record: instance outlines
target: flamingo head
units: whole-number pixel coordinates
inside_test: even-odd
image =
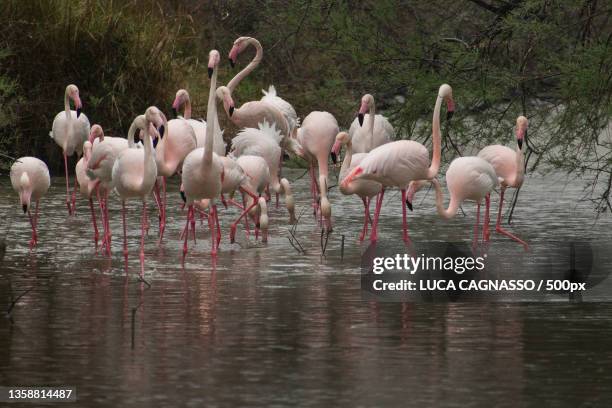
[[[209,53],[208,71],[208,75],[209,79],[211,78],[215,68],[217,68],[220,62],[220,55],[218,51],[213,49]]]
[[[237,59],[238,55],[245,49],[248,43],[248,40],[250,40],[250,37],[239,37],[239,38],[235,40],[232,49],[230,50],[229,57],[229,61],[232,68],[235,66]]]
[[[79,90],[77,86],[73,84],[71,84],[66,87],[66,92],[69,98],[73,100],[75,107],[77,118],[80,116],[82,108],[82,103],[80,99],[79,92]]]
[[[528,119],[524,116],[520,116],[517,118],[516,125],[516,136],[519,149],[522,149],[524,139],[525,139],[527,133],[528,123]]]
[[[31,198],[32,188],[31,182],[29,177],[27,173],[23,172],[20,178],[19,183],[20,188],[19,189],[19,196],[22,207],[24,214],[29,210]]]
[[[190,97],[188,91],[184,89],[179,89],[176,93],[176,95],[172,105],[172,110],[175,117],[177,116],[181,106],[190,100]]]
[[[337,156],[339,155],[342,145],[349,143],[350,139],[350,137],[348,133],[343,131],[344,132],[339,132],[336,137],[334,144],[332,147],[331,153],[334,164],[337,162]]]
[[[409,183],[408,188],[406,194],[406,205],[409,210],[413,212],[413,207],[412,202],[413,204],[414,197],[419,190],[424,186],[429,183],[429,180],[414,180]]]
[[[226,86],[222,86],[217,89],[216,94],[218,99],[223,101],[224,108],[230,117],[233,115],[235,109],[234,102],[232,98],[230,90]]]
[[[146,109],[145,115],[146,121],[154,126],[154,133],[152,136],[154,148],[157,144],[158,138],[163,140],[165,128],[167,127],[167,120],[164,114],[155,106],[152,106]]]
[[[451,119],[454,113],[455,109],[455,105],[453,97],[452,90],[451,86],[447,84],[440,85],[438,96],[439,98],[443,98],[447,104],[447,112],[446,119],[449,120]]]
[[[374,97],[370,94],[365,94],[361,99],[361,103],[360,108],[357,115],[360,126],[363,126],[365,112],[366,114],[374,104]]]
[[[94,124],[91,128],[88,140],[91,144],[93,144],[95,139],[98,138],[102,141],[104,140],[104,134],[103,130],[101,126],[97,124]]]

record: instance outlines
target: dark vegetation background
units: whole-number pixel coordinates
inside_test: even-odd
[[[195,116],[204,117],[209,83],[206,75],[207,51],[216,47],[225,57],[237,35],[249,35],[258,38],[264,46],[264,61],[237,90],[236,104],[261,97],[261,89],[275,83],[280,95],[292,103],[302,118],[312,110],[330,110],[344,127],[349,127],[363,92],[373,93],[401,136],[425,142],[429,138],[431,114],[438,86],[445,81],[453,86],[458,110],[452,122],[444,127],[447,158],[493,142],[511,143],[516,115],[523,114],[530,118],[528,170],[559,171],[582,180],[597,211],[611,210],[612,152],[609,123],[612,112],[612,2],[600,0],[464,0],[394,1],[390,0],[340,1],[202,1],[2,0],[0,4],[0,151],[11,156],[34,155],[46,161],[54,175],[61,174],[61,153],[48,135],[54,115],[63,108],[63,92],[68,82],[79,85],[85,112],[93,123],[100,123],[108,134],[124,135],[133,117],[154,103],[168,113],[177,88],[187,87],[193,99]],[[219,82],[226,83],[235,73],[223,59]],[[239,69],[245,66],[253,55],[251,50],[239,58]],[[229,138],[234,132],[219,112]],[[3,159],[3,168],[10,166],[11,159]]]

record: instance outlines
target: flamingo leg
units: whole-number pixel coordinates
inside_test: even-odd
[[[237,225],[243,217],[247,216],[248,218],[248,212],[257,205],[257,197],[256,195],[241,187],[242,188],[240,188],[243,194],[247,194],[253,197],[254,203],[250,206],[249,207],[244,209],[238,218],[231,224],[230,229],[230,243],[234,243],[235,241],[235,234],[237,226]]]
[[[76,193],[78,186],[78,181],[75,176],[75,181],[73,189],[71,196],[71,201],[72,211],[73,215],[76,215]]]
[[[408,235],[407,226],[406,202],[406,190],[402,188],[401,192],[402,196],[402,213],[403,235],[403,239],[406,244],[409,245],[411,241]]]
[[[192,231],[192,235],[194,244],[196,244],[196,230],[195,211],[195,205],[191,212],[190,217],[190,222]]]
[[[372,225],[372,231],[370,237],[370,241],[372,242],[376,242],[378,237],[377,231],[378,229],[378,222],[384,196],[384,188],[383,188],[377,197],[376,207],[375,211],[374,218]]]
[[[364,207],[364,224],[362,228],[362,230],[359,236],[359,240],[361,243],[364,239],[367,233],[368,221],[369,216],[368,203],[367,198],[363,197],[362,196],[362,200]]]
[[[144,276],[144,260],[145,256],[144,251],[144,242],[145,232],[147,220],[147,211],[146,202],[147,201],[143,200],[142,212],[141,227],[140,253],[140,264],[141,268],[140,277],[143,278]]]
[[[211,205],[210,208],[210,214],[209,218],[210,224],[209,222],[211,233],[211,255],[215,256],[217,254],[217,250],[216,245],[217,245],[216,234],[216,225],[215,225],[218,220],[218,218],[216,212],[216,205]]]
[[[496,232],[506,236],[511,239],[519,243],[523,246],[526,251],[529,250],[528,244],[524,241],[501,227],[501,218],[503,202],[504,198],[505,189],[506,188],[502,187],[500,195],[500,201],[498,214],[496,226]]]
[[[68,172],[67,157],[66,153],[64,151],[64,161],[65,169],[66,189],[66,203],[69,215],[72,215],[72,209],[70,201],[69,180]]]
[[[248,214],[244,219],[246,233],[247,239],[250,235],[250,230],[249,219]],[[246,209],[247,208],[247,204],[245,194],[245,192],[242,192],[242,196],[243,206],[242,208]]]
[[[35,217],[32,217],[30,210],[28,208],[28,217],[31,225],[32,233],[31,239],[29,243],[29,248],[30,250],[37,245],[37,239],[36,224]]]
[[[490,193],[488,193],[485,197],[485,213],[483,229],[483,241],[487,243],[490,239],[489,222],[490,224]]]
[[[91,213],[93,229],[94,229],[94,239],[96,254],[98,251],[98,246],[99,234],[97,226],[95,212],[93,202],[93,200],[90,196],[89,201],[89,205]]]
[[[218,249],[220,244],[221,238],[221,231],[220,224],[218,216],[218,212],[216,209],[216,205],[215,208],[215,213],[216,233],[217,233],[216,240],[216,246]]]
[[[193,204],[188,205],[187,214],[187,218],[185,226],[182,235],[184,239],[183,248],[183,262],[188,251],[188,244],[187,246],[188,238],[188,232],[191,212],[193,211]]]
[[[127,242],[127,233],[126,216],[125,201],[122,201],[122,212],[123,234],[124,239],[123,246],[123,252],[126,265],[126,272],[127,270],[128,255]]]
[[[480,216],[480,205],[481,207],[480,201],[477,202],[476,221],[474,231],[473,247],[474,251],[475,251],[478,246],[479,240],[478,234],[479,230]]]
[[[104,202],[100,194],[99,188],[99,184],[97,187],[96,185],[96,194],[98,201],[98,205],[99,205],[102,222],[103,228],[104,229],[102,242],[101,244],[102,248],[105,248],[107,253],[108,253],[107,233],[107,223],[106,219],[104,206]],[[93,214],[92,217],[93,219]]]
[[[281,179],[282,177],[283,152],[281,149],[279,164],[278,178]],[[279,207],[279,192],[277,192],[275,193],[276,203],[275,203],[277,210]]]
[[[158,181],[156,180],[154,185],[153,194],[157,208],[158,208],[159,220],[160,226],[161,224],[161,217],[162,211],[160,194]]]
[[[167,205],[166,198],[167,200],[166,191],[166,178],[164,175],[162,178],[162,192],[163,196],[161,199],[161,216],[159,234],[159,245],[162,242],[165,229],[166,221],[166,215]]]

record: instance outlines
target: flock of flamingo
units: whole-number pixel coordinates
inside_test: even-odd
[[[64,97],[64,110],[55,115],[50,136],[63,150],[66,181],[66,203],[69,215],[75,214],[76,189],[89,201],[96,252],[100,239],[93,198],[98,200],[102,224],[101,248],[110,256],[111,244],[108,205],[109,193],[114,192],[122,200],[123,252],[126,262],[128,258],[125,202],[129,199],[139,199],[142,204],[140,252],[141,277],[144,272],[144,242],[149,223],[147,216],[147,198],[152,194],[159,212],[159,244],[163,238],[166,222],[166,179],[176,174],[181,176],[180,193],[186,207],[186,222],[181,237],[183,241],[183,258],[187,253],[190,232],[195,242],[195,214],[208,221],[213,256],[217,253],[221,238],[217,201],[238,207],[241,211],[230,227],[230,241],[234,242],[237,227],[242,221],[248,237],[250,231],[249,220],[253,221],[255,237],[266,243],[268,226],[268,204],[274,192],[278,208],[279,196],[283,196],[291,224],[295,222],[295,205],[289,181],[281,175],[284,154],[301,156],[309,163],[313,212],[327,232],[331,231],[331,204],[328,197],[328,157],[335,163],[343,145],[345,150],[339,176],[341,194],[359,196],[364,206],[364,223],[358,240],[364,240],[371,222],[370,241],[376,242],[379,218],[385,190],[394,187],[401,189],[402,205],[403,241],[410,244],[405,208],[412,210],[413,197],[424,186],[430,183],[435,187],[437,212],[444,220],[454,217],[463,201],[472,200],[478,203],[473,244],[479,243],[480,205],[484,198],[486,205],[482,239],[486,242],[490,240],[489,225],[490,192],[500,186],[500,200],[495,230],[528,248],[528,244],[501,227],[501,216],[505,189],[521,187],[524,177],[523,143],[528,124],[524,116],[518,117],[516,124],[516,150],[500,145],[487,146],[474,157],[460,157],[452,161],[446,173],[446,182],[450,197],[448,208],[444,208],[443,190],[436,178],[441,164],[440,110],[445,101],[448,121],[454,112],[452,89],[447,83],[440,86],[433,111],[432,135],[433,151],[431,161],[427,147],[412,140],[395,140],[394,129],[387,118],[376,113],[374,96],[367,94],[362,97],[358,113],[348,131],[341,131],[334,116],[327,112],[313,111],[300,122],[293,106],[277,95],[272,85],[260,100],[248,102],[236,107],[233,96],[239,83],[258,66],[263,56],[262,45],[253,37],[240,37],[233,44],[229,56],[231,67],[236,64],[239,54],[252,45],[256,51],[255,58],[225,86],[217,86],[218,69],[221,59],[218,51],[210,50],[208,66],[210,86],[206,121],[191,119],[191,104],[188,92],[182,89],[177,92],[172,107],[176,116],[182,108],[182,115],[170,120],[154,105],[133,120],[126,138],[105,136],[101,125],[91,125],[82,110],[78,86],[68,84]],[[51,184],[46,163],[34,157],[21,157],[12,165],[10,177],[23,209],[28,215],[32,231],[30,250],[37,244],[38,204]],[[229,119],[241,129],[227,150],[217,116],[217,98]],[[76,166],[75,186],[71,193],[67,158],[75,153],[81,157]],[[370,200],[376,196],[373,220],[370,216]],[[234,199],[235,193],[242,194],[242,203]],[[34,216],[31,211],[31,203],[35,203]]]

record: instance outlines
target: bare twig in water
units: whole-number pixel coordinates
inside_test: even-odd
[[[299,242],[296,236],[295,235],[296,230],[300,220],[306,208],[305,206],[299,214],[294,225],[289,229],[289,233],[292,237],[287,237],[290,243],[293,247],[298,253],[305,254],[306,252]]]
[[[6,311],[6,315],[13,324],[12,314],[11,316],[12,311],[21,298],[34,289],[34,286],[24,291],[15,298],[13,300],[12,291],[12,287],[10,279],[9,282],[9,289],[11,298],[11,302]]]
[[[341,240],[341,260],[343,260],[344,254],[345,237],[345,235],[342,235]]]
[[[302,175],[298,177],[294,180],[293,179],[292,184],[301,179],[307,174],[309,173],[309,169],[307,169]]]
[[[322,254],[321,252],[322,257],[324,257],[329,238],[330,232],[325,230],[323,227],[321,230],[320,240],[321,248]],[[325,240],[323,240],[323,237],[325,233]]]

